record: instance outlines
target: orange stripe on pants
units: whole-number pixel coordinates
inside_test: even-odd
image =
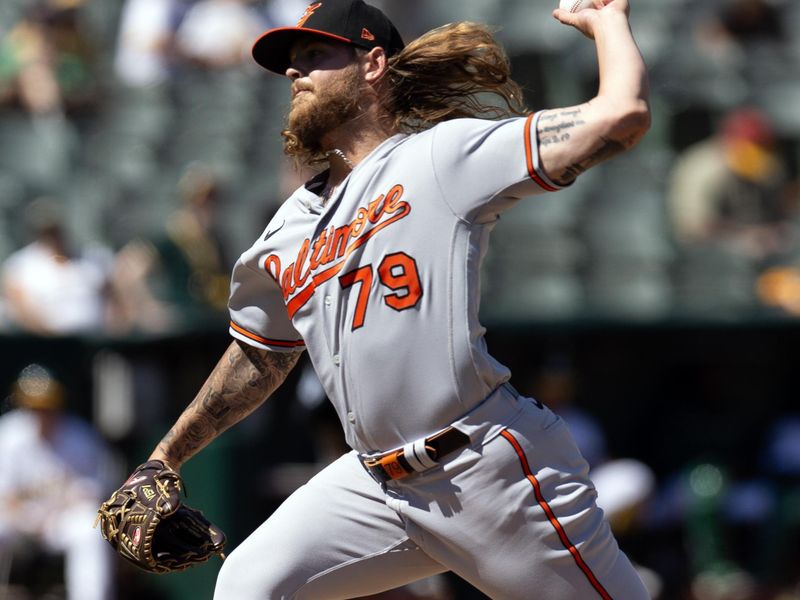
[[[540,483],[532,473],[524,452],[519,443],[508,430],[504,430],[500,433],[513,447],[519,458],[524,474],[533,487],[535,496],[539,505],[545,513],[565,548],[569,551],[577,565],[603,600],[613,600],[611,596],[605,589],[585,562],[579,551],[569,539],[566,532],[542,494]]]

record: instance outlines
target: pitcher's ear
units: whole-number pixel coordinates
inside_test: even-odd
[[[388,62],[387,55],[383,48],[379,47],[375,47],[367,52],[364,56],[363,60],[365,80],[369,83],[374,83],[378,81],[387,70]]]

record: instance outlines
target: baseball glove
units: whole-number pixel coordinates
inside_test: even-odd
[[[208,521],[200,511],[181,503],[182,480],[179,474],[160,460],[151,460],[139,466],[113,495],[100,506],[95,524],[100,523],[102,535],[122,557],[141,569],[155,573],[164,573],[182,570],[207,560],[216,553],[224,559],[223,549],[225,537],[221,530]]]

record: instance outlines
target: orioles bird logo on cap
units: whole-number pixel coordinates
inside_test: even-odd
[[[319,9],[323,4],[322,2],[318,2],[308,6],[298,22],[296,27],[303,27],[308,19],[313,15],[315,11]]]

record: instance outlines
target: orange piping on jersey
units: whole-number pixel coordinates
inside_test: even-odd
[[[304,340],[291,341],[285,340],[274,340],[262,337],[247,330],[232,321],[230,323],[230,327],[237,332],[254,341],[267,345],[279,347],[294,348],[305,346]]]
[[[531,135],[532,124],[535,113],[531,113],[527,118],[524,129],[524,141],[527,167],[529,175],[540,187],[547,191],[553,192],[558,191],[558,189],[549,184],[537,173],[534,165]]]
[[[539,505],[543,510],[565,548],[569,551],[577,565],[586,577],[591,585],[603,600],[613,600],[611,596],[605,589],[585,562],[579,551],[569,539],[566,532],[543,495],[539,481],[532,473],[525,454],[519,443],[508,430],[504,430],[500,433],[512,446],[519,458],[523,472],[533,487],[535,496]]]

